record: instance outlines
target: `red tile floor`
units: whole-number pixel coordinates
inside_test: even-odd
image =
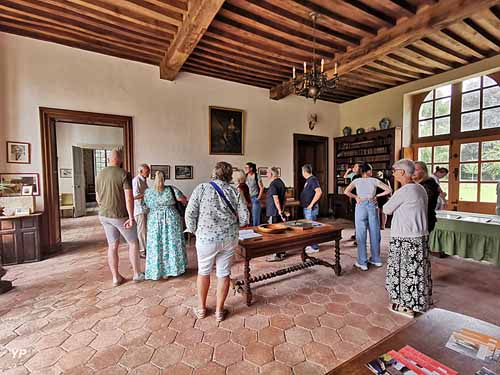
[[[212,316],[197,321],[189,309],[196,304],[196,265],[194,248],[189,248],[189,272],[181,277],[159,282],[127,283],[117,288],[112,288],[106,262],[104,235],[95,216],[79,219],[67,219],[63,222],[65,247],[64,253],[41,262],[8,267],[6,279],[13,280],[16,287],[13,291],[0,296],[0,373],[5,375],[40,374],[116,375],[127,374],[226,374],[230,375],[275,374],[323,374],[404,325],[407,319],[387,311],[388,300],[384,287],[384,269],[371,269],[364,273],[353,268],[356,249],[349,240],[341,243],[343,275],[335,278],[331,269],[319,266],[255,285],[255,303],[250,307],[245,306],[242,296],[230,294],[227,305],[231,313],[227,321],[217,324]],[[499,272],[497,267],[454,258],[433,259],[433,273],[436,305],[500,324]],[[281,264],[254,261],[253,270],[268,270],[297,262],[299,257],[294,255]],[[122,251],[120,267],[124,275],[131,276],[126,251]],[[334,253],[330,244],[321,245],[320,257],[331,260]],[[234,277],[242,274],[242,263],[238,260],[234,266]],[[383,231],[383,257],[386,255],[388,231]],[[214,289],[210,290],[210,305],[214,304]],[[344,230],[344,238],[349,238],[353,231]]]

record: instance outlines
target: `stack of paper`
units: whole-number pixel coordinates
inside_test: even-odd
[[[249,239],[262,237],[262,235],[258,233],[254,232],[254,230],[250,229],[246,229],[248,230],[240,230],[239,233],[239,240],[245,240]]]

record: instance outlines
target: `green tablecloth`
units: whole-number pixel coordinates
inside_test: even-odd
[[[443,252],[449,255],[457,255],[466,258],[472,258],[479,261],[484,260],[500,266],[500,225],[488,224],[438,218],[436,226],[430,236],[429,243],[431,251]]]

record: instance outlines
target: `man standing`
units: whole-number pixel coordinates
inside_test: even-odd
[[[322,191],[318,180],[312,173],[312,166],[309,164],[305,164],[302,168],[302,175],[306,180],[303,191],[301,192],[300,199],[301,207],[303,207],[304,215],[305,219],[314,221],[317,217],[319,212],[319,206],[318,202],[322,195]],[[319,252],[319,245],[315,244],[306,247],[306,253],[315,253]]]
[[[96,181],[96,185],[97,201],[99,205],[99,217],[104,229],[108,243],[108,262],[113,278],[113,285],[118,286],[126,280],[120,274],[118,270],[119,257],[118,256],[118,248],[120,240],[120,234],[124,237],[129,246],[129,258],[134,272],[133,281],[139,282],[144,280],[144,273],[140,272],[140,263],[138,245],[138,240],[134,216],[134,201],[130,177],[128,173],[120,167],[122,160],[121,150],[114,149],[108,159],[108,167],[104,168],[98,175]]]
[[[268,218],[270,224],[278,223],[284,221],[283,217],[284,203],[285,205],[286,188],[284,182],[279,177],[279,172],[276,167],[272,167],[267,170],[267,176],[270,180],[270,184],[267,191],[266,198],[266,215]],[[274,254],[266,260],[271,262],[283,260],[286,256],[286,251]]]
[[[147,209],[144,205],[143,200],[145,191],[148,187],[147,180],[150,174],[150,167],[146,164],[141,164],[139,168],[139,174],[132,180],[132,184],[134,200],[134,217],[137,224],[137,232],[139,241],[140,255],[144,259],[146,254],[147,228]]]

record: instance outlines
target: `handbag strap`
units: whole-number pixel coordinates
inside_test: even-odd
[[[238,216],[236,211],[230,202],[225,195],[222,189],[213,181],[211,181],[210,184],[217,192],[219,195],[223,200],[233,214],[237,217],[239,217]]]

